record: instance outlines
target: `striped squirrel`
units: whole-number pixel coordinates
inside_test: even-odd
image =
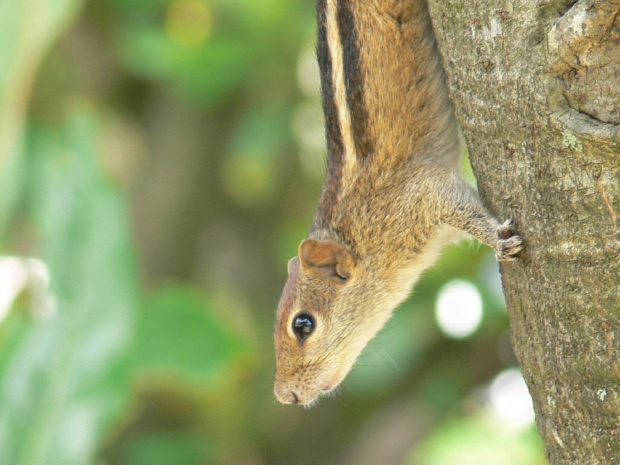
[[[467,232],[495,249],[497,260],[512,260],[522,248],[522,238],[510,232],[511,221],[500,222],[486,210],[474,189],[459,176],[462,148],[457,122],[449,99],[446,80],[425,0],[317,0],[318,39],[317,46],[328,154],[326,178],[312,228],[288,266],[289,275],[277,311],[275,397],[281,402],[307,405],[340,384],[369,340],[380,330],[398,304],[405,299],[422,272],[434,262],[443,246]]]

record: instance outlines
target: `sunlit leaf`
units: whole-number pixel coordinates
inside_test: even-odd
[[[9,175],[4,173],[5,169],[14,169],[17,162],[14,158],[19,154],[19,143],[29,96],[39,64],[43,56],[60,32],[70,22],[83,0],[5,0],[0,3],[0,187],[0,196],[4,198],[0,203],[0,221],[4,220],[5,212],[9,207],[7,199],[15,197],[15,180],[7,185],[12,179]]]
[[[117,415],[125,399],[127,375],[126,354],[132,338],[135,310],[138,305],[138,287],[133,249],[124,201],[120,193],[101,173],[95,144],[95,120],[87,111],[75,112],[63,129],[32,128],[28,153],[30,162],[29,183],[31,217],[40,238],[41,257],[50,269],[50,289],[56,300],[56,312],[21,321],[19,339],[13,341],[2,355],[6,362],[0,380],[0,464],[32,465],[90,463],[107,428]]]
[[[464,465],[542,465],[546,463],[542,443],[534,427],[522,430],[502,427],[493,422],[492,418],[482,413],[469,417],[451,421],[436,430],[420,444],[416,446],[408,463],[412,465],[440,465],[457,463]]]

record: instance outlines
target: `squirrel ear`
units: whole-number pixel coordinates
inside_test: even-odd
[[[300,261],[304,270],[311,273],[317,273],[343,281],[347,280],[350,276],[351,269],[353,265],[353,257],[351,253],[345,246],[333,241],[321,241],[310,239],[306,239],[299,245],[299,255]]]

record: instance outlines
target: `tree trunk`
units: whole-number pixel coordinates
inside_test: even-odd
[[[549,464],[620,464],[620,454],[620,288],[620,13],[620,0],[595,1],[591,0],[429,0],[431,11],[456,110],[465,135],[482,196],[491,210],[500,218],[511,217],[527,244],[518,261],[502,265],[502,275],[511,322],[513,345],[535,405],[537,427],[545,443]]]

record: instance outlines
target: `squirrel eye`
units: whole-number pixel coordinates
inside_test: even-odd
[[[302,342],[311,334],[314,329],[315,323],[313,318],[310,314],[306,312],[302,312],[296,316],[293,320],[293,330],[297,336],[298,340]]]

